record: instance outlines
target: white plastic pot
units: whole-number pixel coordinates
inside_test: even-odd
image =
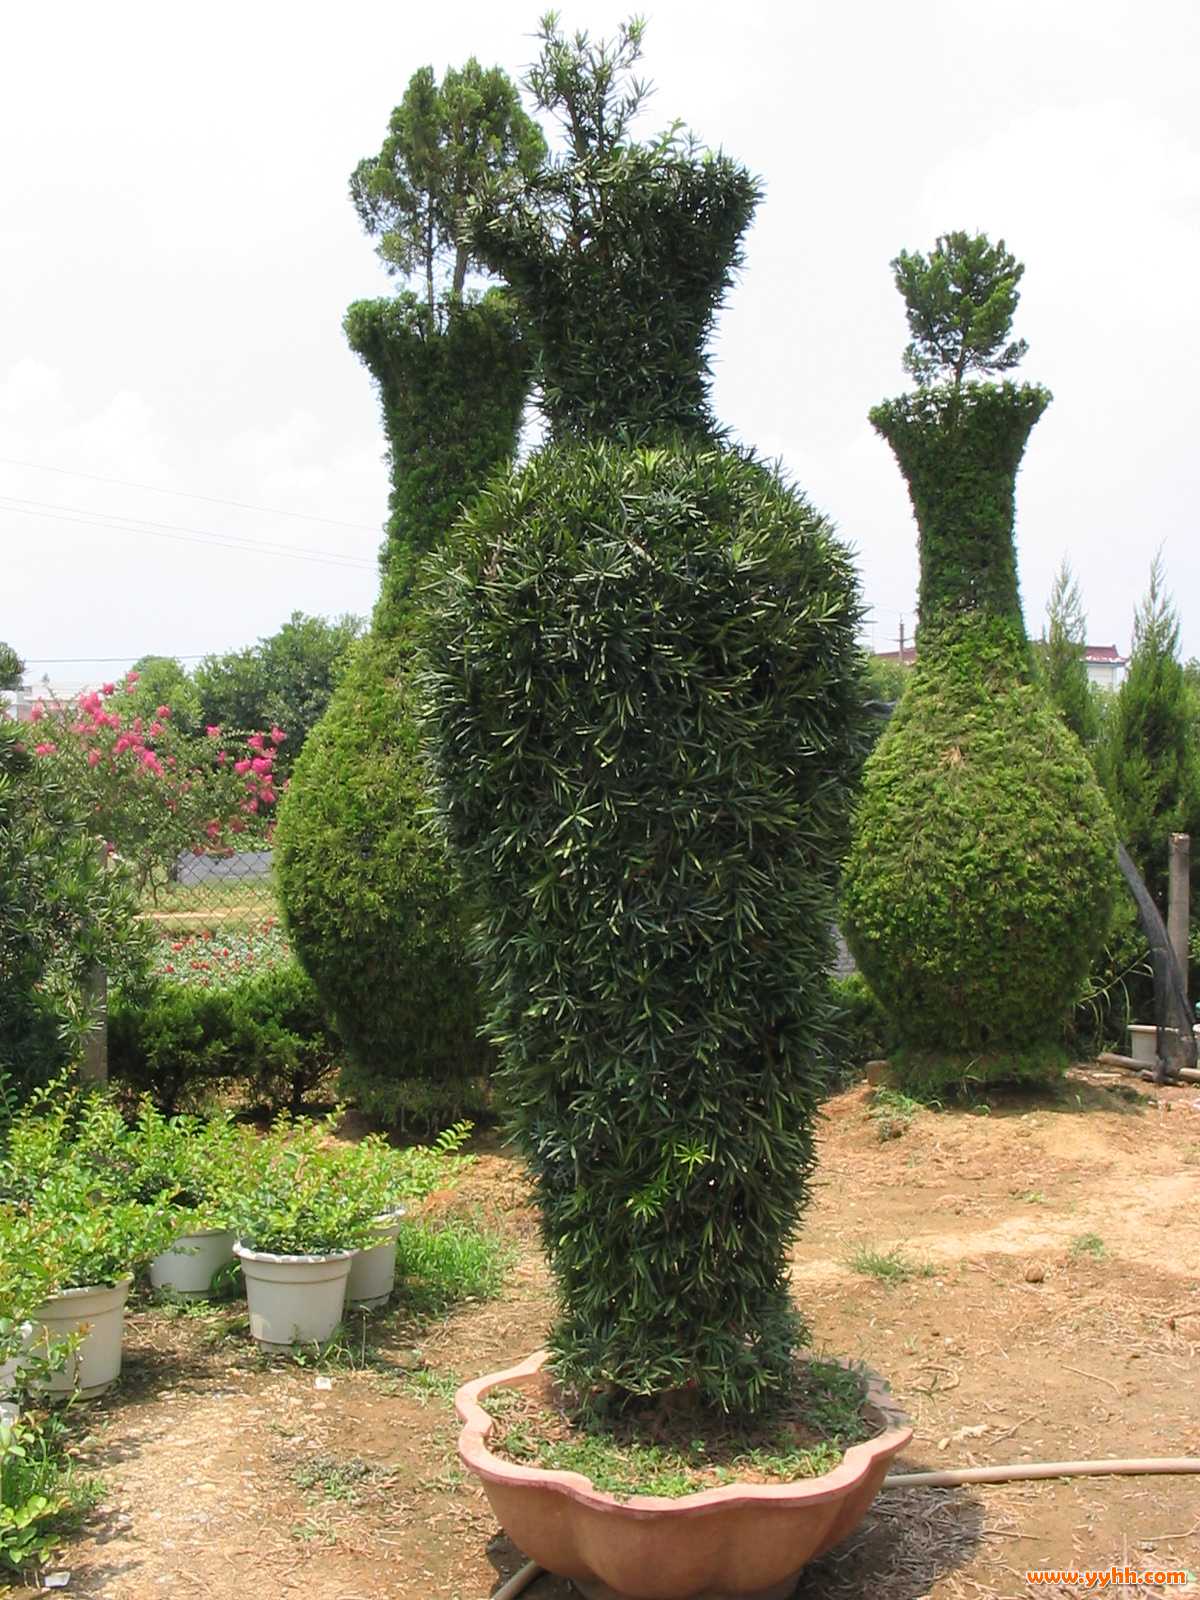
[[[26,1322],[19,1327],[20,1348],[12,1358],[0,1364],[0,1423],[10,1424],[16,1421],[19,1414],[19,1405],[4,1398],[12,1392],[16,1384],[17,1375],[25,1364],[24,1355],[32,1342],[36,1331],[32,1323]]]
[[[186,1298],[203,1298],[208,1296],[215,1274],[234,1260],[235,1234],[230,1230],[210,1229],[182,1235],[171,1248],[157,1256],[149,1264],[150,1283],[155,1289],[167,1288]]]
[[[251,1335],[263,1349],[281,1351],[290,1349],[296,1343],[322,1342],[330,1338],[342,1319],[349,1273],[355,1251],[350,1250],[320,1255],[283,1255],[251,1250],[237,1242],[233,1250],[240,1261],[246,1286]]]
[[[75,1390],[83,1397],[93,1397],[104,1392],[119,1375],[121,1368],[124,1306],[132,1283],[132,1277],[126,1276],[114,1286],[92,1286],[62,1290],[50,1297],[30,1315],[33,1321],[42,1331],[46,1347],[78,1331],[85,1335],[61,1370],[50,1375],[44,1383],[49,1393],[65,1393]]]
[[[1157,1030],[1155,1025],[1144,1025],[1128,1024],[1131,1047],[1130,1052],[1132,1059],[1153,1067],[1157,1060]],[[1164,1048],[1169,1048],[1167,1041],[1177,1038],[1177,1029],[1164,1028]]]
[[[405,1211],[402,1207],[380,1216],[376,1220],[378,1243],[359,1252],[352,1260],[346,1298],[350,1303],[367,1308],[378,1307],[387,1301],[394,1287],[397,1238]]]

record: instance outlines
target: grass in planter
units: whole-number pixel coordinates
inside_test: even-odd
[[[798,1364],[796,1389],[773,1414],[745,1422],[700,1408],[690,1395],[635,1403],[604,1423],[581,1425],[550,1378],[541,1374],[535,1386],[502,1388],[489,1394],[483,1404],[495,1423],[487,1445],[498,1456],[520,1463],[584,1474],[597,1490],[623,1499],[636,1494],[678,1497],[731,1483],[791,1482],[818,1476],[838,1466],[846,1448],[870,1436],[872,1429],[862,1414],[863,1384],[860,1375],[834,1362],[813,1360]]]

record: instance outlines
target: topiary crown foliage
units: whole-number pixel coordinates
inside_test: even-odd
[[[848,554],[810,505],[757,463],[718,446],[708,405],[705,339],[758,191],[752,178],[725,159],[698,158],[676,134],[645,149],[625,142],[626,124],[646,90],[627,80],[642,34],[634,24],[612,45],[564,41],[548,18],[541,61],[529,79],[541,103],[564,112],[571,149],[544,179],[481,209],[481,253],[502,269],[524,301],[538,350],[553,444],[523,468],[494,480],[461,519],[450,549],[434,562],[426,603],[430,719],[448,828],[479,904],[489,1032],[501,1054],[505,1098],[535,1178],[546,1244],[562,1302],[551,1340],[558,1375],[582,1397],[648,1395],[691,1384],[702,1399],[726,1408],[759,1408],[787,1384],[797,1323],[788,1298],[786,1248],[805,1201],[814,1106],[826,1076],[820,1035],[828,1014],[832,890],[845,833],[847,778],[860,754],[859,600]]]
[[[1107,929],[1116,877],[1113,822],[1079,742],[1060,720],[1035,676],[1020,607],[1013,531],[1016,475],[1030,431],[1051,398],[1040,386],[963,381],[968,373],[1007,370],[1025,353],[1023,342],[1006,342],[1022,269],[1000,243],[949,233],[929,258],[902,254],[893,264],[914,335],[904,362],[923,382],[916,392],[875,407],[870,420],[892,447],[907,481],[920,535],[919,658],[896,714],[865,768],[844,884],[843,926],[856,959],[891,1019],[900,1042],[892,1061],[901,1076],[927,1090],[980,1080],[1043,1076],[1063,1064],[1063,1028]]]
[[[641,52],[642,24],[623,26],[615,43],[594,43],[583,33],[568,41],[551,15],[541,23],[542,57],[526,79],[538,106],[556,116],[567,136],[567,151],[531,174],[513,172],[482,186],[470,215],[470,238],[480,259],[506,280],[521,299],[537,342],[535,377],[552,439],[593,435],[643,437],[679,431],[700,435],[717,429],[708,404],[709,364],[705,349],[712,321],[740,262],[740,242],[760,195],[760,185],[745,169],[722,155],[702,154],[677,125],[648,146],[627,142],[628,126],[649,90],[629,75]]]
[[[442,541],[464,503],[500,463],[514,455],[529,382],[530,351],[520,332],[515,305],[501,290],[491,290],[478,301],[454,303],[438,312],[409,292],[390,300],[359,301],[350,306],[344,324],[347,340],[377,382],[388,450],[391,484],[386,539],[381,553],[382,587],[374,625],[385,632],[395,631],[404,612],[416,559]]]

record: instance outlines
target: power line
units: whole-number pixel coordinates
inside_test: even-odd
[[[222,547],[366,570],[375,566],[375,561],[331,551],[303,550],[276,542],[129,517],[122,518],[81,508],[40,501],[0,496],[0,508],[18,515],[106,528],[115,531],[201,544],[210,547]]]
[[[213,496],[150,485],[69,469],[0,456],[0,463],[41,471],[82,478],[98,482],[244,509],[280,516],[377,533],[378,529],[370,525],[257,505]]]
[[[115,664],[131,660],[140,660],[150,656],[155,656],[160,659],[172,659],[180,661],[205,659],[205,654],[180,654],[176,652],[142,652],[136,655],[127,654],[114,657],[46,658],[25,657],[25,665],[96,664],[100,665]],[[209,654],[218,654],[221,652],[209,652]]]

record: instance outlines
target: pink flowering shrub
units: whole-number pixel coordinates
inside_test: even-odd
[[[79,796],[96,834],[132,868],[139,892],[153,896],[168,882],[181,853],[232,855],[239,842],[270,843],[279,788],[274,771],[276,752],[287,735],[278,727],[237,740],[223,738],[220,726],[210,725],[201,738],[181,734],[173,725],[170,706],[159,704],[152,718],[130,714],[121,701],[132,691],[138,675],[131,671],[121,685],[111,684],[80,696],[73,706],[47,711],[36,705],[31,719],[37,724],[34,755],[55,765],[59,777]]]

